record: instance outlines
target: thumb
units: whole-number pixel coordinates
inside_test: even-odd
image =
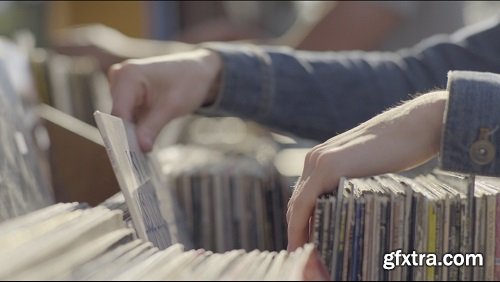
[[[111,84],[112,84],[115,78],[116,74],[122,66],[122,64],[114,64],[109,68],[107,72],[108,80],[110,83]]]
[[[110,90],[113,104],[111,114],[119,117],[128,121],[132,121],[137,108],[142,105],[145,101],[146,90],[145,89],[144,84],[141,79],[138,79],[139,75],[134,75],[131,71],[127,71],[122,69],[116,64],[109,73],[110,85]],[[130,67],[126,68],[130,70]]]
[[[150,152],[152,149],[156,138],[163,127],[174,117],[172,112],[167,108],[156,105],[156,106],[139,118],[137,122],[136,133],[138,140],[140,146],[143,152]]]

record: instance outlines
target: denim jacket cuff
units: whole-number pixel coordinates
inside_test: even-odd
[[[207,115],[235,115],[245,118],[257,118],[265,114],[270,111],[271,103],[270,98],[273,87],[270,60],[269,55],[255,46],[251,45],[220,43],[206,43],[198,46],[219,53],[223,62],[223,67],[218,95],[216,100],[212,105],[201,107],[196,113]]]
[[[496,176],[500,175],[500,156],[498,151],[500,143],[500,75],[491,73],[484,73],[464,71],[453,71],[448,73],[448,86],[449,98],[445,114],[445,121],[441,146],[440,167],[445,170],[482,175]]]

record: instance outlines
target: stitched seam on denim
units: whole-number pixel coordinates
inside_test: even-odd
[[[252,45],[252,49],[258,59],[260,63],[261,76],[262,80],[261,85],[261,100],[259,104],[259,109],[256,115],[257,118],[262,118],[266,116],[271,110],[271,105],[273,100],[274,92],[274,79],[272,71],[272,62],[270,56],[261,49],[256,46]]]
[[[451,140],[450,133],[453,121],[453,111],[456,111],[455,103],[455,98],[453,84],[453,80],[450,76],[450,80],[448,86],[449,96],[447,108],[446,113],[446,123],[444,124],[444,128],[442,144],[443,144],[442,149],[442,167],[450,167],[455,166],[451,162],[453,150],[449,149]]]
[[[219,49],[221,48],[216,44],[218,43],[204,43],[197,45],[197,47],[204,48],[216,53],[220,56],[221,60],[222,69],[221,70],[222,72],[220,76],[220,83],[219,88],[216,99],[212,105],[205,107],[200,107],[195,111],[202,114],[215,114],[219,113],[221,108],[221,104],[226,94],[227,78],[227,73],[226,69],[227,61],[226,55],[224,51]]]

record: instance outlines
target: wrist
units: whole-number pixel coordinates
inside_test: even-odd
[[[429,124],[429,129],[432,133],[431,135],[433,140],[431,142],[432,146],[436,152],[439,150],[440,145],[442,136],[444,119],[444,114],[446,106],[448,99],[448,91],[441,91],[439,92],[431,93],[427,94],[428,96],[428,102],[426,111],[423,112],[424,120],[424,124]]]
[[[439,152],[442,137],[443,125],[443,118],[448,98],[448,92],[444,91],[439,91],[426,94],[414,99],[412,107],[409,111],[410,118],[408,123],[404,123],[404,127],[406,128],[408,133],[407,140],[408,146],[415,154],[412,158],[419,164],[436,156]]]
[[[206,49],[202,49],[198,51],[200,51],[203,55],[202,59],[203,63],[206,68],[208,76],[208,89],[202,106],[209,106],[213,104],[217,100],[218,94],[220,91],[221,82],[222,64],[222,60],[220,56],[216,52]]]

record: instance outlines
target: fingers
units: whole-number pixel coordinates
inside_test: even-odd
[[[289,202],[287,214],[288,230],[288,238],[289,242],[288,249],[292,251],[308,242],[309,240],[311,218],[313,214],[317,198],[321,195],[329,191],[334,191],[338,184],[338,175],[335,169],[335,161],[336,157],[333,151],[326,152],[324,151],[313,150],[307,155],[304,167],[304,172],[297,185]]]
[[[291,201],[288,212],[289,219],[288,226],[288,250],[292,251],[304,245],[309,239],[309,227],[310,219],[313,214],[317,198],[323,193],[324,189],[321,183],[322,179],[318,174],[314,174],[301,183],[299,185],[294,192]]]
[[[108,70],[108,79],[111,85],[113,83],[116,72],[122,67],[122,64],[113,64]]]
[[[308,241],[309,221],[312,212],[311,199],[307,193],[304,193],[304,184],[300,184],[296,189],[290,201],[289,209],[287,213],[287,217],[289,218],[288,225],[288,250],[293,251],[304,244]],[[302,183],[309,181],[308,179]]]
[[[146,93],[143,82],[140,79],[140,74],[130,66],[120,64],[118,65],[113,65],[110,69],[108,75],[110,82],[110,89],[113,102],[112,110],[111,114],[122,118],[128,121],[133,121],[135,111],[144,101]]]
[[[151,151],[153,147],[154,141],[164,125],[172,118],[172,107],[163,103],[158,101],[153,94],[151,89],[138,66],[130,64],[124,63],[122,64],[114,65],[110,70],[108,74],[111,86],[111,93],[113,101],[112,114],[137,124],[136,133],[140,147],[145,152]]]
[[[311,183],[315,179],[310,176],[316,166],[314,161],[316,154],[314,150],[310,150],[306,155],[302,174],[297,183],[288,204],[288,208],[286,216],[288,227],[288,250],[293,251],[307,242],[309,237],[309,221],[312,211],[311,203],[314,207],[315,202],[315,198],[310,196],[314,194],[312,190],[307,190],[311,187],[318,188],[314,183]]]
[[[166,124],[172,119],[174,115],[174,111],[171,107],[167,106],[163,106],[160,104],[155,104],[152,108],[148,110],[141,116],[139,118],[137,122],[136,132],[141,149],[145,152],[151,151],[153,147],[154,141],[165,124]]]

